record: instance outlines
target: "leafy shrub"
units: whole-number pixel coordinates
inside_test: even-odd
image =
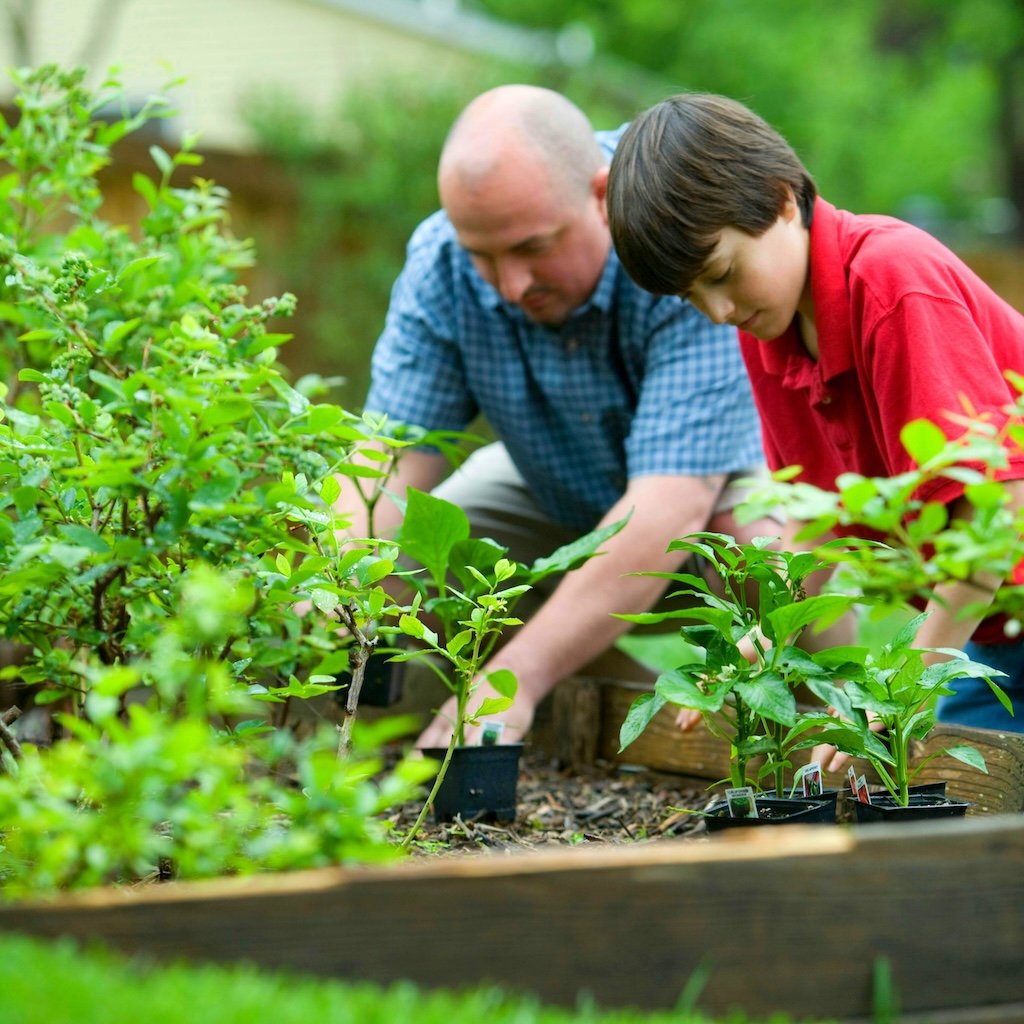
[[[102,220],[98,173],[111,159],[110,146],[166,107],[156,99],[139,114],[105,122],[97,114],[120,101],[116,81],[93,94],[82,88],[82,73],[47,67],[16,73],[18,118],[0,129],[0,396],[0,622],[20,656],[4,675],[33,686],[36,703],[63,702],[57,719],[69,735],[51,748],[0,757],[0,884],[8,895],[136,878],[168,863],[183,878],[377,858],[391,852],[378,816],[391,801],[411,799],[429,767],[402,763],[389,774],[371,753],[380,736],[346,738],[341,762],[330,729],[303,741],[256,718],[259,700],[280,708],[280,726],[290,702],[336,690],[334,674],[350,664],[346,644],[374,644],[376,623],[400,612],[381,585],[394,567],[394,548],[371,540],[342,549],[338,537],[349,522],[333,510],[344,474],[369,477],[376,493],[396,456],[369,462],[356,453],[379,442],[375,424],[321,400],[315,378],[289,384],[275,359],[288,337],[270,326],[295,308],[291,294],[251,304],[236,274],[254,260],[251,245],[230,234],[226,191],[201,177],[181,186],[180,174],[201,162],[187,141],[174,156],[153,146],[156,178],[136,174],[135,187],[146,210],[137,225],[111,225]],[[406,441],[390,437],[386,450],[396,453]]]

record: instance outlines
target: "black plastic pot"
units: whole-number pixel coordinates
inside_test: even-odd
[[[366,664],[359,696],[359,705],[371,707],[389,707],[398,701],[402,695],[405,662],[389,662],[390,652],[381,651],[370,656]],[[351,683],[352,673],[347,671],[336,675],[336,682],[343,687],[334,693],[338,704],[344,705],[347,699],[347,686]]]
[[[957,800],[935,792],[909,792],[908,797],[909,803],[905,807],[898,804],[887,791],[883,794],[872,794],[872,803],[868,804],[857,801],[853,801],[857,823],[895,822],[954,817],[963,817],[971,804],[967,801]]]
[[[435,822],[450,821],[457,816],[483,821],[513,821],[516,816],[516,795],[522,742],[487,746],[472,746],[456,747],[441,786],[434,800],[433,815]],[[423,748],[423,755],[442,761],[445,755],[445,748]]]
[[[946,792],[946,781],[927,783],[911,785],[908,788],[908,795],[918,794],[935,795],[944,796]],[[887,789],[874,789],[870,791],[872,800],[879,796],[886,797],[891,795]]]
[[[730,817],[727,801],[714,804],[704,812],[704,820],[709,831],[715,831],[736,828],[792,824],[834,824],[836,820],[836,800],[828,796],[820,798],[756,796],[755,801],[759,817]]]
[[[786,799],[792,799],[803,802],[823,803],[827,803],[831,809],[834,816],[836,814],[840,796],[844,791],[838,788],[826,788],[822,793],[812,796],[805,796],[801,793],[792,794]]]

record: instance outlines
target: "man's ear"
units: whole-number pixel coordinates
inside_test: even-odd
[[[599,208],[603,219],[607,224],[607,214],[606,201],[608,186],[609,170],[609,166],[605,165],[597,170],[594,174],[591,185],[592,192],[599,205]]]

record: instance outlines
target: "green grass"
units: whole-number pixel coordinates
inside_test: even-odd
[[[148,965],[99,949],[81,950],[69,941],[50,943],[8,936],[0,938],[0,1020],[5,1024],[305,1024],[495,1024],[709,1024],[709,1018],[683,1011],[644,1014],[627,1011],[606,1011],[584,1005],[575,1011],[546,1007],[530,999],[509,996],[493,988],[456,993],[423,991],[408,983],[384,988],[369,984],[319,981],[282,974],[263,973],[247,967],[163,966]],[[773,1016],[770,1024],[789,1024],[789,1017]],[[730,1016],[729,1024],[748,1022],[745,1016]]]

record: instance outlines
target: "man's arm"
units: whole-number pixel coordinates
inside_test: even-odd
[[[725,478],[721,475],[710,477],[672,476],[644,476],[633,480],[620,500],[604,516],[600,525],[612,524],[632,511],[629,523],[603,546],[602,552],[564,577],[550,597],[492,658],[485,669],[505,668],[515,673],[519,686],[514,706],[500,717],[507,723],[504,738],[510,742],[521,738],[531,726],[535,707],[561,679],[571,675],[607,648],[631,626],[612,614],[648,611],[663,592],[665,580],[629,573],[677,570],[681,554],[667,551],[670,540],[705,528]],[[445,745],[452,734],[448,717],[455,711],[447,704],[417,741],[420,746]],[[482,682],[474,696],[471,707],[493,693]]]

